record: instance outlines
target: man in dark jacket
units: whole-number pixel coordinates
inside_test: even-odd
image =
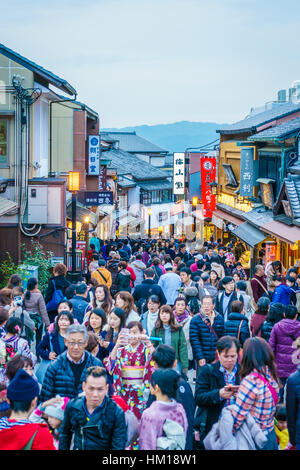
[[[239,343],[236,338],[229,336],[223,336],[217,343],[216,347],[219,360],[213,364],[206,365],[200,368],[197,378],[195,392],[195,404],[199,407],[196,414],[194,426],[200,435],[195,434],[196,444],[201,444],[199,448],[203,448],[202,440],[212,428],[213,424],[217,422],[221,413],[223,407],[228,405],[234,402],[235,392],[229,390],[230,385],[239,385],[240,381],[239,374],[240,367],[238,363],[238,354],[240,347]]]
[[[77,285],[75,290],[76,294],[72,299],[69,299],[73,306],[73,314],[77,321],[81,324],[83,321],[86,312],[92,309],[92,308],[89,304],[86,299],[87,298],[88,290],[87,292],[88,287],[85,283],[81,283]]]
[[[87,369],[82,387],[85,394],[84,397],[73,399],[67,404],[59,438],[59,450],[70,450],[71,441],[74,433],[74,443],[73,450],[124,450],[126,445],[127,431],[124,412],[112,399],[107,396],[109,386],[107,382],[107,374],[105,369],[101,367],[95,366]]]
[[[193,317],[190,322],[190,341],[193,353],[193,356],[197,363],[197,370],[207,363],[211,363],[215,360],[216,344],[219,338],[223,336],[224,332],[224,321],[222,316],[214,310],[214,302],[211,296],[205,295],[202,300],[200,312]]]
[[[287,411],[287,421],[289,436],[290,443],[295,446],[296,450],[300,450],[300,366],[298,366],[297,371],[290,375],[287,381],[286,407]]]
[[[244,303],[238,300],[231,303],[231,313],[229,313],[228,319],[225,323],[224,328],[224,334],[235,337],[238,339],[242,347],[244,343],[250,336],[250,332],[248,322],[248,318],[244,314]]]
[[[167,303],[166,298],[162,289],[159,285],[155,283],[154,278],[155,278],[155,274],[152,268],[147,268],[145,271],[145,280],[141,284],[136,286],[133,295],[135,302],[138,303],[143,299],[147,300],[152,295],[157,295],[159,298],[162,306]]]
[[[222,280],[222,284],[224,288],[224,292],[217,296],[216,300],[216,304],[215,308],[223,317],[225,322],[227,321],[228,315],[231,311],[231,303],[237,299],[237,295],[235,289],[235,283],[234,279],[230,276],[225,276]]]
[[[195,407],[193,393],[190,386],[185,379],[181,376],[178,382],[178,387],[176,397],[176,401],[182,404],[185,411],[188,422],[188,427],[186,441],[185,450],[193,450],[193,426]],[[165,344],[159,345],[152,355],[152,359],[153,359],[156,367],[162,369],[175,369],[177,365],[176,354],[174,348]],[[154,395],[150,395],[147,404],[147,409],[156,399]]]
[[[46,401],[54,397],[58,394],[64,397],[75,398],[78,394],[82,392],[82,384],[85,376],[85,372],[88,367],[95,366],[102,366],[102,362],[91,354],[85,351],[88,339],[88,334],[84,325],[78,325],[74,324],[67,328],[65,342],[68,350],[63,353],[47,368],[40,395],[40,402]]]

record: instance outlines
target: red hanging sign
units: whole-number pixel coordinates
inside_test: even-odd
[[[203,209],[203,215],[206,219],[206,217],[212,217],[213,212],[216,208],[216,195],[212,195],[212,189],[210,183],[216,180],[216,157],[201,157],[200,161],[201,177],[201,189]]]

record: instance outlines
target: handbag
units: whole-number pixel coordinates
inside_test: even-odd
[[[267,379],[260,374],[259,374],[255,372],[251,375],[253,375],[258,378],[262,380],[267,386],[268,387],[273,399],[275,406],[277,405],[279,399],[276,391],[273,386],[269,383]]]
[[[48,312],[55,311],[57,308],[59,304],[64,297],[64,296],[63,292],[59,289],[56,288],[55,282],[56,281],[52,280],[53,286],[54,292],[53,290],[52,296],[50,300],[46,305],[47,310]]]
[[[258,282],[261,287],[262,287],[266,294],[267,294],[268,298],[270,298],[270,295],[268,291],[258,279],[254,278],[252,278],[251,281],[254,280]],[[258,307],[254,299],[253,294],[252,296],[251,303],[251,307],[256,311]]]
[[[43,384],[44,378],[48,367],[53,361],[49,359],[42,359],[39,365],[35,374],[40,384]],[[53,352],[53,348],[51,336],[49,333],[50,348],[50,352]]]

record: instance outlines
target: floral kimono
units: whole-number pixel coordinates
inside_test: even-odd
[[[150,387],[150,382],[151,376],[155,368],[150,350],[141,342],[134,351],[131,345],[127,345],[118,349],[115,361],[109,357],[104,359],[103,362],[108,371],[113,377],[113,383],[114,393],[123,397],[129,407],[138,419],[140,419],[143,411],[146,407],[148,396],[147,392]]]

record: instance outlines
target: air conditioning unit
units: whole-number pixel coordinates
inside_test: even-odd
[[[59,225],[63,224],[62,197],[63,186],[41,185],[29,185],[28,188],[27,224],[52,225]]]

